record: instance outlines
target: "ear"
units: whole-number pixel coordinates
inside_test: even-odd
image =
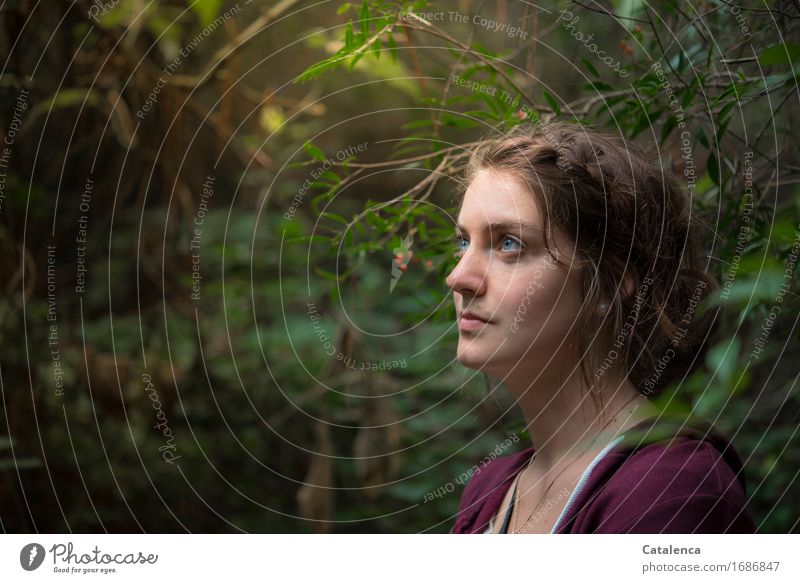
[[[626,272],[620,285],[620,289],[619,293],[620,297],[623,302],[629,301],[633,299],[636,292],[636,277],[629,272]],[[608,304],[612,299],[604,295],[600,301]]]
[[[621,285],[621,289],[622,299],[625,301],[632,299],[636,291],[636,285],[634,276],[627,272],[624,277]]]

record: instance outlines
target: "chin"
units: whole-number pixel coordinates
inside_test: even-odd
[[[468,368],[477,369],[486,364],[486,357],[478,352],[480,351],[473,349],[466,349],[464,350],[458,350],[456,357],[460,364]]]
[[[492,370],[494,367],[489,354],[485,354],[482,350],[476,350],[474,346],[472,349],[459,350],[457,354],[457,359],[461,365],[467,368],[478,370],[483,373],[492,374]]]

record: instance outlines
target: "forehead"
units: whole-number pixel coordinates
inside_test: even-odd
[[[542,231],[542,224],[540,213],[534,195],[521,183],[508,174],[489,170],[482,170],[475,177],[468,187],[463,199],[457,221],[457,228],[461,231],[485,230],[488,226],[510,228],[522,231]]]

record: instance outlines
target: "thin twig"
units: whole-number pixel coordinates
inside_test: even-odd
[[[657,32],[655,25],[652,20],[648,9],[648,22],[653,32],[653,34],[658,45],[662,52],[663,57],[671,71],[684,87],[688,89],[688,85],[679,74],[675,70],[669,58]]]
[[[347,166],[354,168],[375,168],[395,166],[428,159],[436,157],[453,150],[465,150],[472,146],[478,145],[481,141],[475,141],[449,147],[427,154],[401,159],[377,163],[348,163]],[[319,163],[315,160],[312,160],[300,163],[297,166],[305,166]],[[345,166],[345,162],[334,162],[332,166]]]
[[[642,24],[647,24],[647,21],[639,19],[633,17],[629,17],[621,16],[603,7],[596,8],[588,6],[577,0],[572,0],[573,3],[578,5],[589,11],[606,15],[611,16],[620,20],[625,20]]]
[[[800,16],[794,15],[789,14],[776,9],[768,9],[751,8],[737,5],[727,1],[728,0],[719,0],[724,4],[733,8],[737,8],[742,11],[778,14],[791,19],[795,19],[800,17]]]
[[[753,62],[757,61],[757,57],[754,56],[752,57],[732,58],[730,59],[721,59],[720,62],[722,64],[735,64]]]
[[[407,26],[415,30],[419,30],[445,40],[474,55],[485,64],[493,69],[497,72],[531,105],[536,105],[531,99],[509,76],[504,70],[493,63],[483,55],[432,25],[428,23],[428,27],[421,26],[417,26],[407,23],[403,23],[403,26]]]
[[[796,95],[796,91],[793,87],[781,100],[775,108],[770,113],[770,115],[757,135],[753,145],[758,144],[761,138],[771,124],[775,123],[775,116],[782,107],[787,103],[789,98]]]
[[[263,13],[246,28],[229,42],[215,53],[210,60],[210,64],[202,75],[176,75],[171,78],[170,83],[179,86],[197,89],[201,87],[211,80],[215,71],[225,62],[246,45],[265,27],[286,11],[299,2],[299,0],[283,0]]]

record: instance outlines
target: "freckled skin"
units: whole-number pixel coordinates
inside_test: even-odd
[[[532,194],[508,175],[483,169],[468,187],[457,221],[463,228],[460,241],[460,261],[445,280],[453,291],[457,314],[468,309],[489,320],[489,324],[477,330],[459,331],[457,358],[464,366],[477,369],[502,379],[512,376],[528,377],[545,367],[551,358],[574,363],[576,356],[568,338],[581,305],[580,270],[573,262],[574,249],[561,233],[553,233],[556,243],[553,250],[559,262],[554,262],[545,246],[542,231],[520,228],[519,223],[527,223],[542,229],[541,216]],[[503,221],[515,224],[511,229],[484,231],[484,226]]]

